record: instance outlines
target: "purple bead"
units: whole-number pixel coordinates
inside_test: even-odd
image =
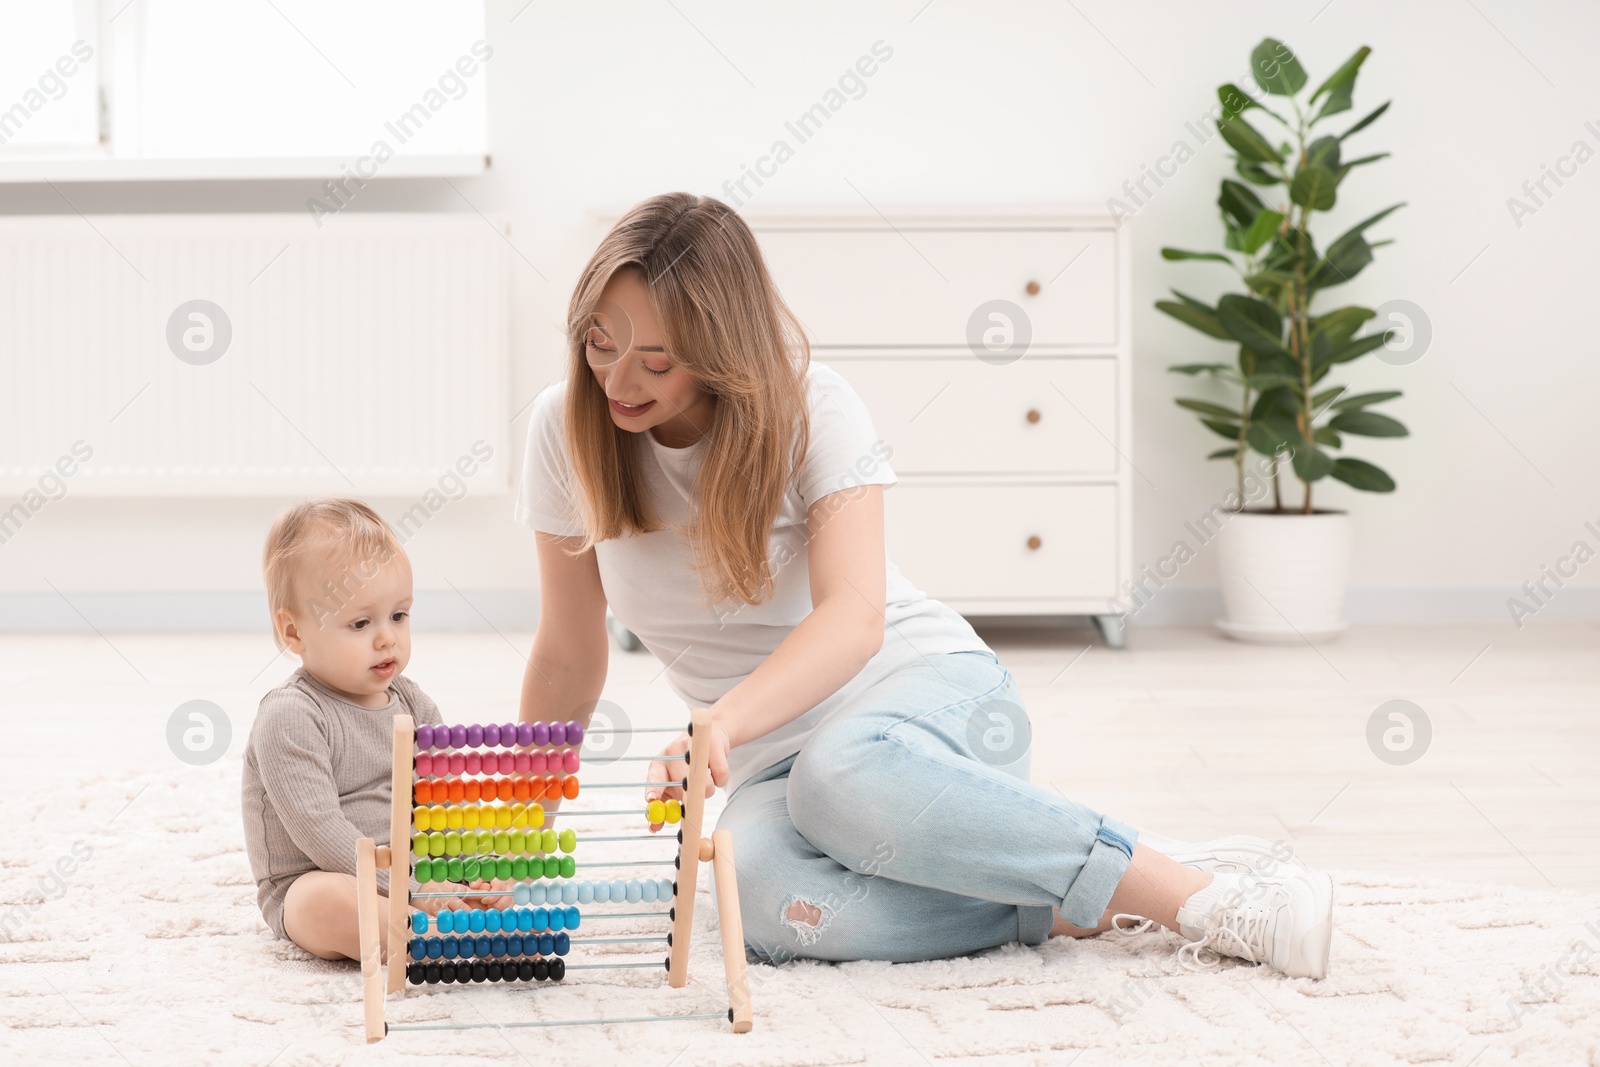
[[[542,747],[550,743],[550,729],[549,724],[542,722],[537,722],[532,725],[532,743]]]
[[[566,731],[567,743],[574,746],[581,745],[584,735],[584,729],[582,725],[575,721],[569,721],[566,726]]]
[[[554,722],[549,724],[549,737],[551,744],[559,746],[566,744],[566,728],[564,724],[559,722]]]
[[[467,727],[466,736],[467,747],[478,748],[484,744],[484,732],[482,726],[474,724]]]
[[[527,747],[533,743],[533,727],[531,723],[525,722],[519,722],[516,726],[516,743],[521,746]]]
[[[495,724],[488,724],[482,727],[482,742],[485,746],[492,747],[499,747],[501,743],[500,739],[501,729],[499,725]]]
[[[450,743],[452,748],[464,748],[466,744],[467,730],[465,724],[457,724],[450,727]]]
[[[416,743],[418,748],[422,750],[427,750],[432,748],[433,744],[433,728],[431,724],[424,724],[416,727]]]
[[[501,735],[501,746],[510,747],[518,743],[518,739],[520,731],[518,724],[504,724],[500,727]]]

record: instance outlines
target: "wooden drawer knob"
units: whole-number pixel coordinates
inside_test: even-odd
[[[1026,418],[1029,423],[1036,423],[1040,422],[1041,414],[1038,409],[1029,409],[1026,415]]]
[[[1031,296],[1038,295],[1041,290],[1040,284],[1035,280],[1029,280],[1024,288],[1027,294]]]
[[[1031,550],[1036,550],[1040,548],[1042,544],[1041,539],[1036,535],[1029,537],[1027,544]]]

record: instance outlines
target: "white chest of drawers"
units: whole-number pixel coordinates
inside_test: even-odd
[[[1115,603],[1131,573],[1129,268],[1127,235],[1105,214],[1086,212],[1019,215],[975,214],[769,214],[746,212],[780,292],[807,328],[814,358],[848,378],[870,410],[900,482],[884,495],[889,556],[915,585],[970,617],[1091,615],[1110,644],[1120,647],[1124,635]]]

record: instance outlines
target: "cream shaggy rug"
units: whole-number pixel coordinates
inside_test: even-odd
[[[755,1030],[738,1036],[716,1021],[394,1034],[376,1046],[363,1044],[356,965],[321,961],[271,937],[259,917],[240,835],[237,759],[178,775],[117,776],[4,800],[7,842],[0,863],[0,1064],[395,1064],[641,1064],[1072,1064],[1199,1062],[1221,1064],[1600,1064],[1600,896],[1393,878],[1336,870],[1336,926],[1330,975],[1325,981],[1289,980],[1231,961],[1217,973],[1187,973],[1172,956],[1178,938],[1162,933],[1000,948],[972,958],[907,965],[798,963],[752,968]],[[553,987],[424,987],[388,1004],[389,1020],[475,1022],[723,1010],[726,1005],[713,915],[703,887],[690,987],[671,991],[657,971],[608,971]]]

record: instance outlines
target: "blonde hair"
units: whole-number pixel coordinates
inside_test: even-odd
[[[705,455],[695,483],[690,523],[679,532],[695,547],[697,568],[708,604],[737,599],[751,605],[767,598],[774,584],[768,559],[770,532],[792,478],[810,443],[805,382],[811,354],[801,324],[776,291],[752,231],[731,207],[715,199],[678,191],[653,197],[632,207],[603,239],[580,276],[568,308],[568,366],[564,435],[586,538],[577,555],[601,541],[663,529],[646,496],[644,436],[621,429],[611,419],[606,394],[585,360],[585,338],[607,282],[621,269],[641,271],[668,355],[716,399]]]
[[[380,565],[396,557],[409,564],[401,544],[387,523],[366,503],[351,498],[327,497],[294,504],[277,517],[267,535],[263,555],[263,575],[275,642],[285,648],[276,622],[281,608],[297,616],[297,595],[307,601],[322,601],[322,594],[339,604],[356,591],[348,584],[353,580],[357,587],[375,572],[351,574],[347,566],[338,585],[325,580],[323,590],[305,590],[300,583],[314,566],[326,567],[329,561],[357,561],[357,566]]]

